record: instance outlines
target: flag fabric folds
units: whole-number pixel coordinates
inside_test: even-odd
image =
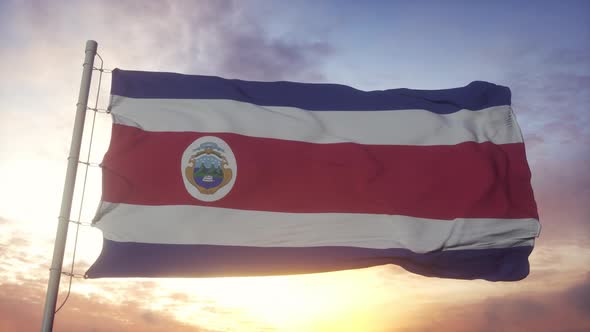
[[[522,137],[510,104],[510,89],[485,82],[473,82],[465,87],[433,91],[404,89],[365,92],[344,85],[283,82],[254,82],[203,76],[118,70],[113,70],[110,108],[113,121],[111,143],[102,163],[104,192],[93,224],[104,233],[102,253],[87,272],[88,277],[199,277],[268,275],[310,273],[393,264],[426,276],[497,281],[522,280],[529,272],[528,258],[540,229]]]

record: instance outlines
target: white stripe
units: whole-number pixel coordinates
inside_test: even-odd
[[[352,142],[363,144],[424,145],[452,145],[468,141],[502,144],[522,142],[522,137],[510,106],[499,106],[477,111],[463,110],[454,113],[442,115],[423,110],[365,111],[309,111],[292,107],[268,107],[230,100],[190,99],[141,99],[124,97],[113,95],[111,103],[111,111],[115,123],[138,127],[147,131],[167,131],[178,132],[187,131],[208,133],[227,132],[249,136],[290,140],[317,143],[329,143]]]
[[[405,248],[417,253],[445,250],[497,248],[531,245],[539,232],[539,222],[535,219],[471,219],[439,220],[387,215],[325,213],[303,214],[252,211],[196,206],[145,206],[102,202],[98,213],[96,226],[102,230],[105,238],[113,241],[172,244],[199,244],[268,247],[295,247],[344,246],[382,249],[387,248]]]

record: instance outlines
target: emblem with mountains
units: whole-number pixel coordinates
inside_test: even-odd
[[[229,192],[235,180],[236,166],[235,158],[227,143],[216,137],[206,136],[208,137],[202,137],[189,146],[183,156],[183,176],[185,180],[185,185],[189,184],[199,192],[191,191],[187,185],[187,190],[196,198],[201,200],[210,201],[219,199]]]

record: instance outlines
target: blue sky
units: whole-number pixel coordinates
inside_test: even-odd
[[[485,80],[511,87],[514,109],[524,135],[543,230],[531,259],[531,276],[518,283],[461,282],[422,278],[392,266],[309,276],[228,280],[136,280],[74,281],[72,300],[58,316],[57,327],[73,331],[92,325],[97,330],[138,330],[221,331],[225,330],[312,331],[385,331],[472,330],[550,331],[590,329],[590,274],[590,174],[587,169],[590,161],[590,1],[234,1],[5,1],[0,2],[0,72],[0,254],[0,331],[38,330],[70,139],[85,40],[96,39],[107,68],[169,71],[254,80],[281,80],[342,83],[364,90],[398,88],[436,89],[463,86],[474,80]],[[83,271],[100,251],[101,233],[83,228],[77,270]],[[110,119],[99,117],[91,160],[99,163],[109,141]],[[100,195],[100,171],[91,169],[83,219],[91,219]],[[105,74],[100,105],[107,103],[110,77]],[[42,182],[31,175],[39,169],[46,171]],[[128,319],[126,323],[116,318],[119,313]]]

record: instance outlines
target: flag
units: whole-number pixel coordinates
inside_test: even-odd
[[[396,89],[380,91],[361,91],[344,85],[285,82],[258,82],[226,79],[218,77],[120,70],[112,72],[110,111],[113,119],[111,143],[102,163],[103,187],[101,202],[93,224],[102,231],[104,239],[101,254],[87,272],[87,277],[199,277],[275,275],[322,272],[394,264],[424,276],[466,279],[520,280],[529,273],[528,258],[540,229],[522,136],[510,105],[511,95],[509,88],[477,80],[464,87],[441,90]]]

